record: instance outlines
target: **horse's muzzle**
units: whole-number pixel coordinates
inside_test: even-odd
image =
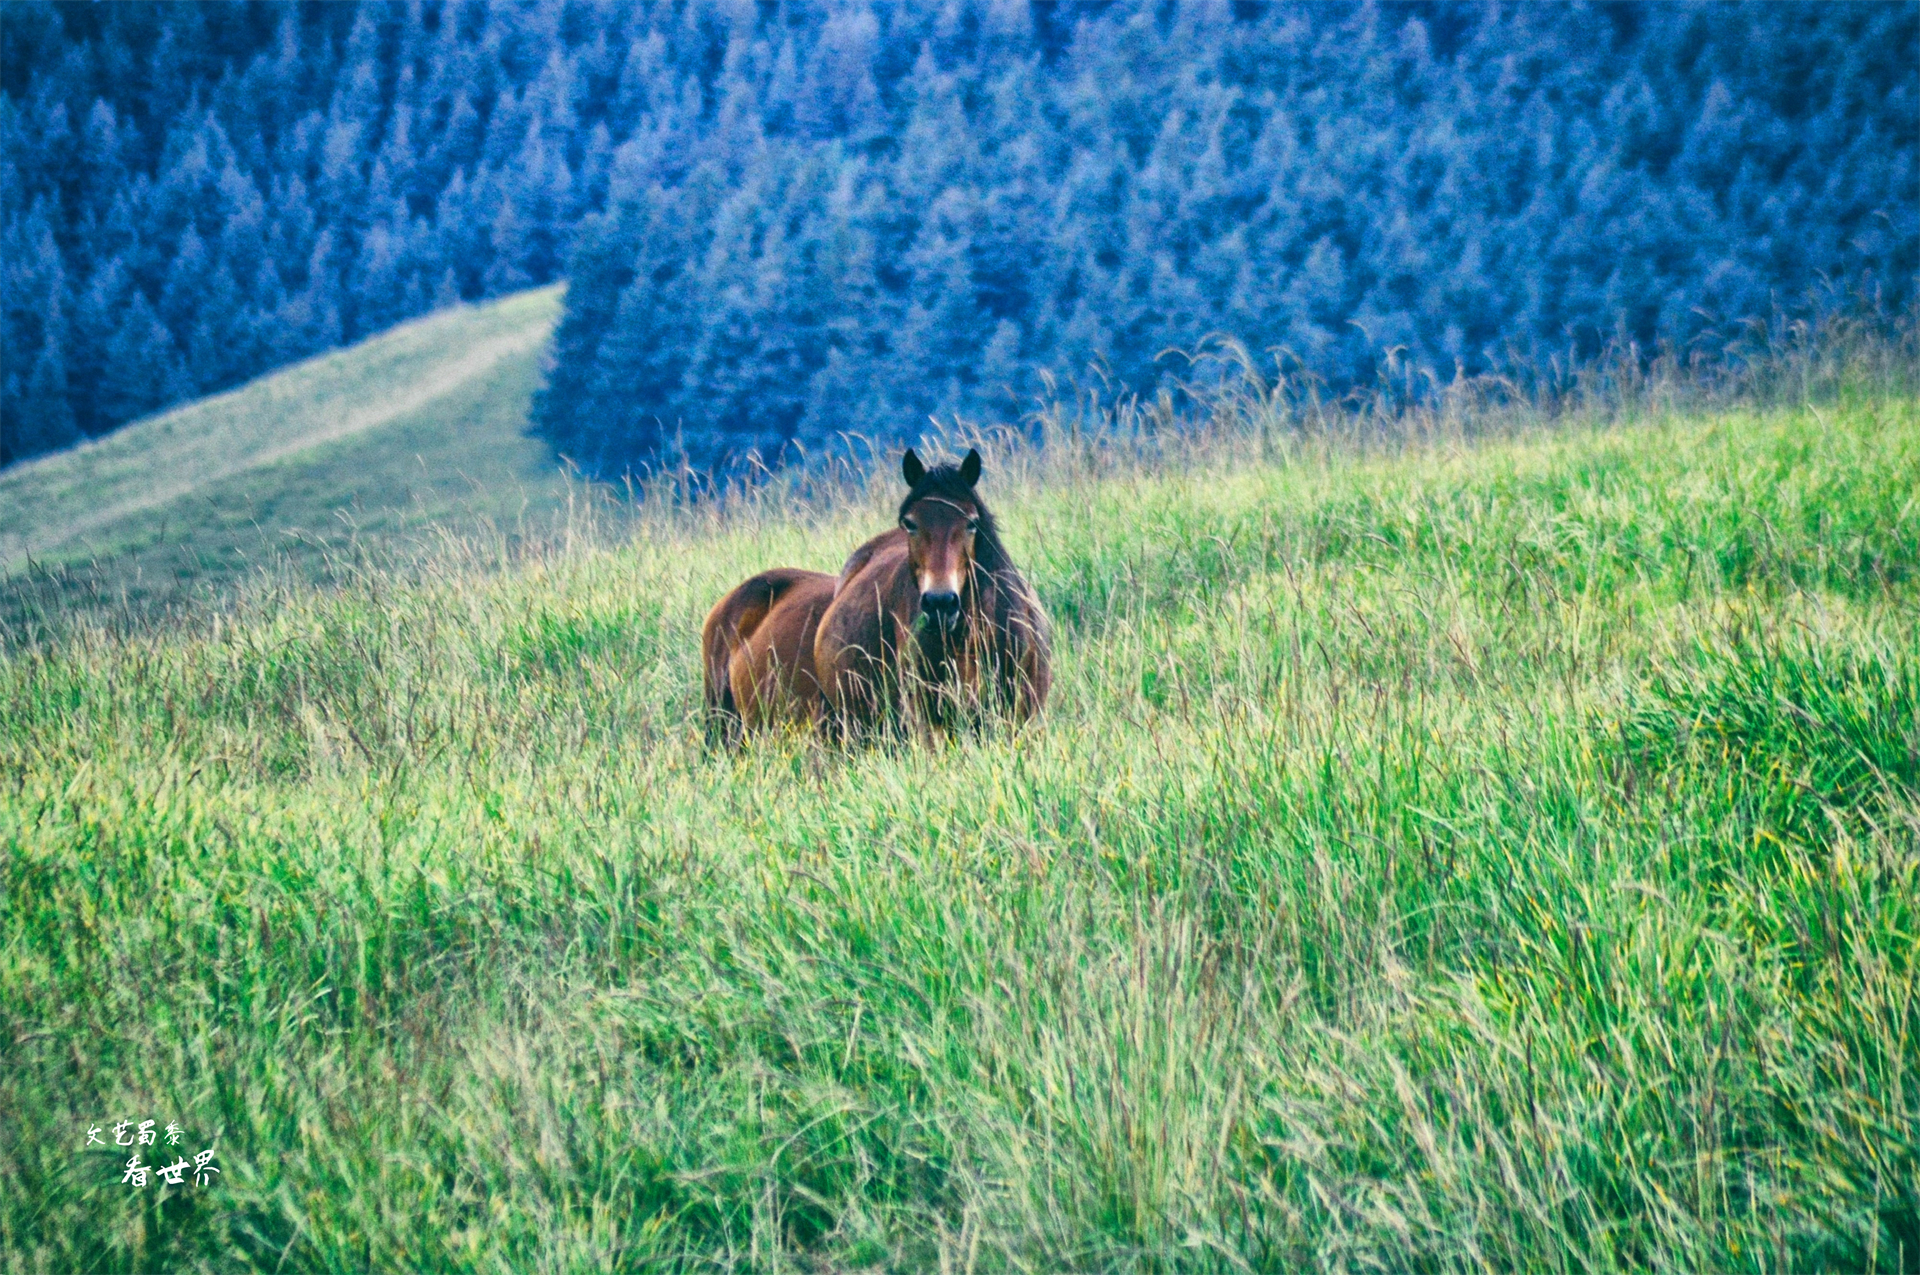
[[[960,617],[960,598],[957,592],[930,592],[922,594],[921,601],[923,611],[931,621],[944,629],[952,628]]]

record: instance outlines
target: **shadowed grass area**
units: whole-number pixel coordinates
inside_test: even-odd
[[[718,755],[699,746],[696,638],[706,607],[747,572],[778,563],[827,569],[888,514],[891,480],[784,507],[778,492],[638,514],[631,537],[592,531],[504,571],[480,550],[403,578],[366,568],[329,591],[289,583],[178,626],[21,645],[0,668],[0,1025],[0,1248],[30,1269],[1906,1271],[1920,1253],[1920,962],[1920,413],[1909,398],[1855,394],[1823,408],[1668,415],[1615,427],[1373,449],[1221,430],[1156,466],[1101,447],[990,448],[984,488],[1055,622],[1060,681],[1045,723],[944,748],[836,754],[791,740]],[[87,1129],[151,1117],[219,1150],[214,1187],[123,1186],[124,1148],[85,1147]]]
[[[97,442],[0,471],[0,624],[14,630],[65,622],[78,610],[137,619],[230,589],[251,576],[294,571],[321,581],[367,553],[384,558],[444,531],[549,534],[569,492],[557,458],[525,428],[548,336],[559,314],[559,290],[548,288],[434,315],[127,428]]]

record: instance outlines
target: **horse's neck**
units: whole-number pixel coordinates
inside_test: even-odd
[[[905,535],[903,530],[896,527],[871,539],[857,548],[849,557],[843,566],[835,586],[836,594],[867,569],[870,563],[884,550],[904,541]]]
[[[997,571],[981,572],[975,609],[978,614],[978,624],[996,637],[1004,636],[1004,632],[1016,609],[1020,606],[1024,585],[1016,570],[1011,567],[1005,567]]]

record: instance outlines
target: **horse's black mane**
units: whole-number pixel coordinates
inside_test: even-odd
[[[939,497],[953,502],[970,504],[977,510],[978,522],[974,546],[974,559],[977,565],[991,573],[997,573],[1013,567],[1000,540],[995,519],[975,487],[963,480],[958,465],[941,464],[930,468],[904,499],[898,509],[901,518],[915,502],[928,497]]]

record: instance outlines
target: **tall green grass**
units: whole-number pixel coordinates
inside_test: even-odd
[[[507,565],[483,542],[405,576],[368,568],[331,591],[291,583],[168,627],[16,644],[0,670],[0,1247],[13,1270],[1902,1271],[1920,1266],[1920,413],[1910,393],[1852,392],[1810,407],[1643,409],[1608,428],[1506,429],[1474,441],[1440,423],[1388,447],[1323,439],[1265,387],[1205,429],[1101,438],[1059,422],[1046,448],[992,445],[984,488],[1055,622],[1059,680],[1044,723],[941,748],[835,753],[792,739],[719,755],[700,745],[696,635],[707,606],[743,574],[776,563],[827,568],[887,518],[891,473],[804,501],[782,487],[603,523]],[[126,1118],[174,1120],[220,1152],[217,1186],[134,1190],[85,1130]]]

